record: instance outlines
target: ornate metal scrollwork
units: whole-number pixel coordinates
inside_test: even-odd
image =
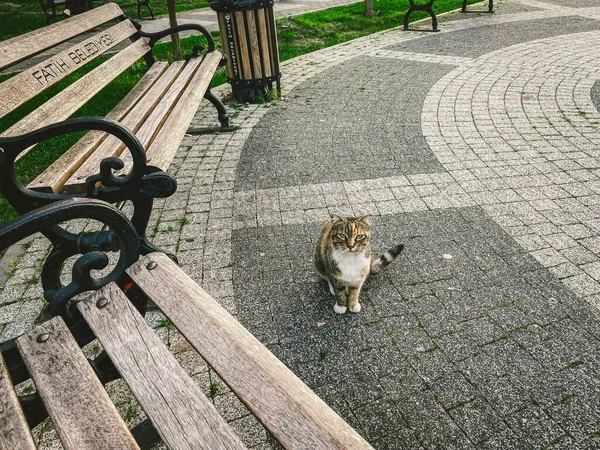
[[[171,35],[171,34],[183,31],[198,31],[206,38],[208,45],[207,53],[215,50],[214,39],[208,30],[200,25],[196,24],[183,24],[153,33],[141,31],[141,26],[138,22],[132,21],[138,30],[140,36],[149,39],[149,44],[151,47],[161,39]]]
[[[176,181],[170,174],[163,172],[147,174],[146,156],[143,146],[133,134],[119,123],[100,117],[92,117],[70,120],[47,126],[20,136],[0,138],[0,147],[4,149],[0,156],[0,190],[20,215],[38,208],[67,198],[80,197],[94,198],[115,204],[120,202],[131,201],[134,207],[134,211],[131,220],[137,232],[142,254],[160,250],[149,242],[146,237],[146,231],[153,204],[153,199],[168,197],[174,193],[177,186]],[[115,176],[114,171],[122,169],[125,164],[118,158],[106,158],[101,162],[99,174],[89,177],[86,181],[86,192],[82,194],[63,194],[40,192],[28,189],[19,182],[14,172],[14,162],[19,153],[43,140],[69,133],[89,130],[99,130],[112,134],[123,142],[131,154],[133,162],[131,172],[124,176]],[[46,235],[53,243],[60,238],[49,235],[54,232],[49,230]]]
[[[44,287],[44,296],[49,305],[51,316],[60,315],[68,319],[73,319],[73,313],[68,304],[69,300],[82,292],[98,289],[113,281],[117,281],[123,276],[125,269],[139,259],[140,251],[138,235],[128,218],[121,212],[107,203],[95,199],[73,198],[54,203],[25,214],[0,228],[0,248],[5,248],[22,239],[39,231],[49,237],[53,245],[52,250],[44,265],[42,280]],[[70,233],[57,225],[63,222],[81,218],[95,220],[106,225],[111,229],[95,233]],[[70,283],[65,286],[60,282],[61,269],[67,259],[78,254],[82,255],[74,264]],[[106,254],[101,251],[119,251],[119,258],[115,266],[108,274],[97,277],[91,275],[92,270],[100,270],[107,267],[109,260]]]

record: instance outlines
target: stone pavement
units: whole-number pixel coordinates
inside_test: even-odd
[[[178,178],[179,190],[173,197],[156,205],[153,242],[177,252],[183,269],[216,298],[377,449],[600,449],[600,66],[597,49],[600,44],[600,7],[592,0],[496,0],[496,14],[454,14],[440,18],[442,33],[387,31],[282,63],[284,99],[270,104],[231,106],[236,133],[186,137],[170,170]],[[361,314],[336,315],[327,286],[313,273],[311,255],[319,230],[329,212],[344,214],[375,213],[374,252],[380,252],[401,241],[407,248],[388,270],[365,284]],[[155,310],[147,317],[250,448],[278,449],[261,426],[176,331],[166,328]],[[0,298],[0,341],[33,327],[40,311],[39,265],[48,246],[38,237],[18,256]],[[144,416],[121,382],[110,384],[111,394],[130,425]],[[48,423],[35,430],[42,448],[58,448]],[[198,112],[194,125],[215,124],[214,110],[205,104]]]

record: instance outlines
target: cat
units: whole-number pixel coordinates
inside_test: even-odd
[[[392,248],[375,260],[371,260],[370,238],[373,215],[364,215],[357,217],[343,217],[332,213],[325,223],[314,253],[314,262],[317,273],[328,282],[330,291],[337,298],[333,310],[338,314],[343,314],[348,310],[355,313],[360,312],[361,306],[358,299],[361,288],[368,275],[378,273],[398,256],[404,248],[403,243]]]

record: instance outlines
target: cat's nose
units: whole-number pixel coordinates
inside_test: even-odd
[[[353,243],[347,243],[347,247],[350,249],[354,248],[355,246],[355,244]]]

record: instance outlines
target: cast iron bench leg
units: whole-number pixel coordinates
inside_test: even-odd
[[[493,0],[489,0],[488,5],[488,13],[494,13],[494,12],[493,8],[494,4]],[[468,12],[467,9],[467,4],[468,0],[463,0],[462,8],[461,12],[464,13]]]
[[[438,21],[436,16],[432,9],[433,4],[435,0],[430,0],[425,4],[415,4],[414,1],[416,0],[409,0],[409,9],[406,14],[404,18],[404,30],[409,30],[409,18],[413,11],[425,11],[431,16],[432,20],[432,31],[439,32],[438,25]],[[465,0],[465,5],[466,3],[467,0]]]

